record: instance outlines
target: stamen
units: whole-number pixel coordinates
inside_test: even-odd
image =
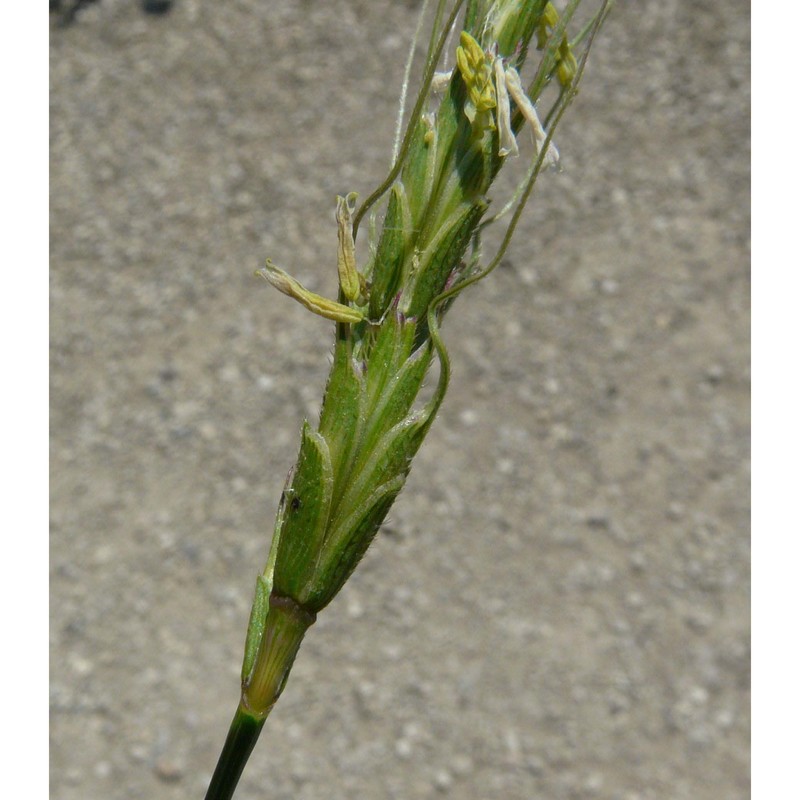
[[[267,259],[265,268],[256,271],[256,275],[265,279],[276,289],[298,301],[309,310],[316,314],[325,318],[344,323],[357,323],[364,319],[363,313],[358,310],[323,297],[306,289],[294,278]]]
[[[361,281],[356,266],[352,219],[357,193],[351,192],[345,197],[337,196],[336,220],[338,227],[338,243],[337,262],[339,283],[346,298],[351,301],[357,301],[361,294]]]
[[[506,83],[505,70],[501,59],[498,55],[494,62],[495,82],[497,97],[497,124],[499,140],[499,146],[498,153],[501,158],[510,155],[516,156],[519,152],[517,143],[511,127],[510,103]]]
[[[534,105],[527,96],[521,84],[519,74],[512,66],[505,70],[505,85],[511,97],[515,102],[526,121],[530,124],[538,155],[544,145],[547,138],[547,134],[540,121]],[[559,152],[552,142],[548,144],[543,163],[543,167],[552,166],[557,166],[559,161]]]

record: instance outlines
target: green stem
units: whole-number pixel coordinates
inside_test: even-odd
[[[240,706],[237,710],[230,727],[227,737],[204,800],[228,800],[232,798],[240,777],[262,729],[265,718],[258,719]]]
[[[242,699],[231,724],[227,738],[208,789],[205,800],[230,800],[267,717],[282,691],[304,634],[315,619],[314,615],[289,598],[272,593],[265,627],[250,675],[243,682]]]
[[[270,596],[269,607],[261,640],[251,673],[243,682],[242,695],[242,706],[256,718],[266,718],[282,692],[305,632],[315,619],[315,614],[303,608],[291,598],[278,595],[273,591]]]

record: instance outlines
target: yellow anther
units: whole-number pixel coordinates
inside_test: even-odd
[[[346,298],[351,301],[356,301],[360,298],[362,280],[356,268],[352,216],[354,210],[357,193],[351,192],[345,197],[337,196],[336,220],[338,228],[338,241],[337,262],[339,283]]]
[[[434,114],[426,113],[422,115],[422,121],[426,128],[424,139],[425,144],[429,146],[433,144],[436,140],[435,119],[433,115]]]
[[[481,91],[476,103],[478,111],[486,111],[496,107],[496,95],[495,90],[491,82],[488,82]]]
[[[546,46],[551,30],[557,25],[559,18],[557,11],[551,2],[547,2],[537,29],[537,48],[541,50]]]
[[[463,57],[475,72],[480,69],[485,60],[485,55],[483,50],[477,40],[466,31],[462,31],[460,35],[460,47],[456,50],[461,52]],[[458,67],[464,72],[460,62]]]
[[[357,323],[364,319],[363,313],[349,306],[330,300],[308,290],[295,279],[267,259],[265,268],[256,271],[256,275],[265,279],[275,288],[296,300],[312,312],[325,318],[344,323]]]
[[[560,58],[557,68],[557,77],[562,86],[570,86],[577,71],[577,62],[568,43],[565,39],[559,49]]]
[[[458,68],[467,86],[473,80],[474,72],[473,68],[469,60],[466,51],[461,47],[456,48],[456,60]]]
[[[491,112],[496,106],[496,94],[492,79],[491,63],[477,41],[464,30],[459,38],[461,43],[456,52],[456,58],[458,67],[467,89],[467,99],[464,110],[473,127],[476,136],[481,136],[486,129],[494,129],[494,122]]]
[[[559,82],[564,88],[570,85],[577,71],[577,63],[569,44],[568,39],[565,34],[559,45],[556,57],[556,75]],[[552,32],[558,23],[559,16],[553,4],[548,2],[538,24],[537,31],[537,45],[540,50],[545,47]]]

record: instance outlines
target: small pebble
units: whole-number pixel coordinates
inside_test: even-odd
[[[547,393],[551,395],[554,395],[558,393],[560,388],[558,380],[552,377],[547,379],[544,383],[544,388]]]
[[[641,609],[644,605],[645,601],[643,596],[637,592],[630,592],[626,598],[626,605],[630,608],[636,610]]]
[[[610,524],[608,515],[602,512],[592,512],[586,516],[586,523],[588,527],[596,529],[608,529]]]
[[[85,676],[91,673],[94,669],[94,663],[90,660],[82,657],[76,654],[75,654],[70,657],[69,662],[71,669],[79,676]]]
[[[685,510],[684,506],[678,502],[671,502],[666,511],[666,515],[668,519],[675,521],[679,520],[684,516]]]
[[[64,777],[65,784],[74,785],[78,785],[83,781],[83,776],[80,770],[73,767],[68,768]]]
[[[504,458],[499,458],[496,463],[496,468],[499,473],[504,475],[508,475],[512,474],[515,470],[515,464],[512,459]]]
[[[95,765],[94,770],[94,774],[99,778],[106,778],[110,776],[112,772],[112,764],[108,761],[100,761]]]
[[[364,608],[360,599],[356,595],[351,595],[348,597],[347,608],[347,614],[352,619],[357,619],[363,616]]]
[[[719,711],[715,718],[716,725],[723,730],[727,730],[732,727],[735,720],[735,715],[730,709],[724,709]]]
[[[405,760],[409,759],[412,755],[413,747],[410,741],[404,738],[398,740],[395,745],[395,752],[398,758]]]
[[[706,370],[705,377],[708,382],[715,385],[721,382],[725,376],[725,371],[723,366],[717,363],[716,363],[709,366]]]
[[[132,760],[140,763],[146,761],[148,754],[148,750],[146,746],[142,744],[132,745],[129,751],[129,754]]]
[[[600,287],[603,294],[609,295],[613,295],[618,293],[619,289],[619,284],[616,280],[610,279],[606,279],[601,282]]]
[[[465,754],[458,754],[453,757],[450,765],[452,770],[456,775],[461,776],[466,775],[473,770],[473,764],[471,759]]]
[[[644,571],[647,561],[646,556],[640,551],[634,551],[629,557],[629,562],[632,570],[639,572]]]
[[[147,13],[158,15],[167,13],[170,9],[172,5],[172,0],[142,0],[142,8]]]
[[[275,387],[276,383],[275,378],[271,375],[265,374],[261,374],[257,379],[256,384],[258,388],[262,391],[267,392],[271,391]]]
[[[602,789],[604,782],[603,775],[598,772],[589,775],[584,784],[584,790],[590,795],[595,795]]]
[[[464,409],[460,415],[460,419],[463,425],[467,427],[472,427],[479,421],[479,416],[477,412],[473,409]]]
[[[434,785],[437,790],[444,793],[448,791],[452,787],[453,781],[452,776],[445,770],[439,770],[436,774],[434,780]]]
[[[198,429],[201,436],[204,440],[212,440],[216,438],[218,433],[217,427],[209,420],[204,420],[199,424]]]
[[[176,761],[166,758],[162,758],[156,762],[154,771],[158,779],[166,783],[171,783],[178,782],[182,778],[184,773],[182,768]]]

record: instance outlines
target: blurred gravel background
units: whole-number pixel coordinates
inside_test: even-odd
[[[450,395],[384,531],[349,584],[308,634],[290,681],[244,775],[237,800],[381,798],[715,800],[749,797],[749,6],[745,2],[620,1],[596,47],[580,97],[557,136],[565,171],[544,176],[503,268],[460,299],[445,328],[455,370]],[[297,450],[301,420],[317,413],[331,348],[331,327],[251,277],[268,254],[323,294],[335,291],[335,193],[371,191],[387,170],[399,84],[417,3],[178,0],[166,17],[145,16],[137,2],[101,0],[62,30],[51,17],[52,492],[51,771],[54,800],[201,799],[237,702],[240,659],[255,576],[265,560],[278,495]]]

